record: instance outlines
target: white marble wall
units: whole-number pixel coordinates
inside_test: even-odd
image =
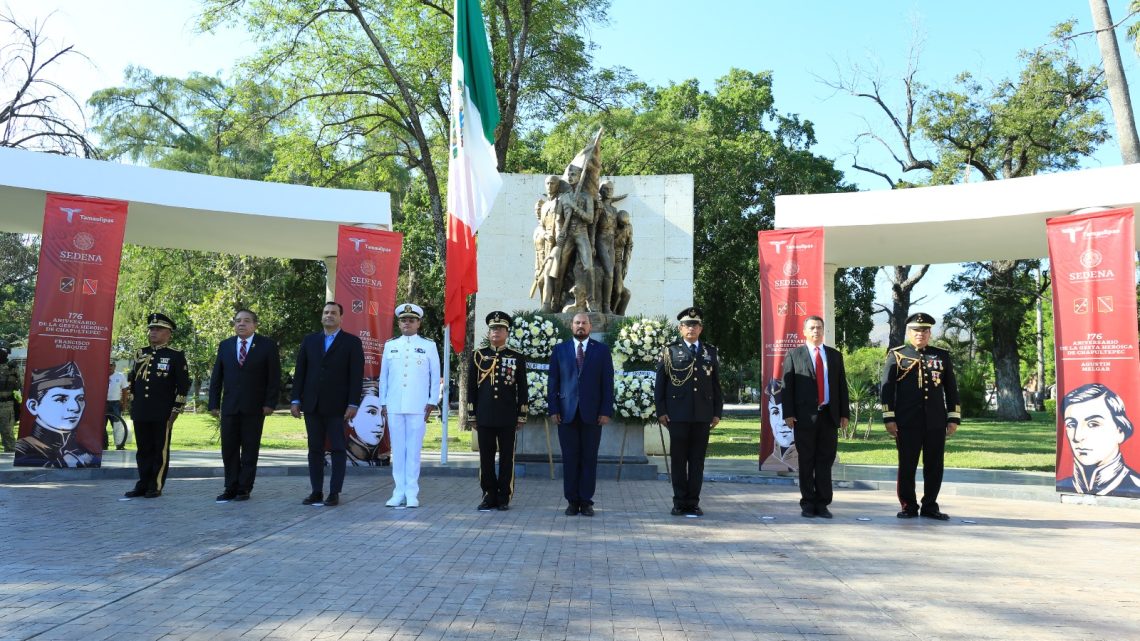
[[[626,285],[632,293],[627,315],[664,315],[671,317],[693,301],[693,175],[614,177],[615,194],[630,194],[616,205],[630,212],[634,233],[634,247]],[[537,223],[534,204],[544,192],[545,175],[503,174],[504,185],[487,220],[480,229],[478,249],[479,283],[475,332],[477,339],[486,335],[483,320],[490,311],[498,309],[508,311],[538,309],[539,300],[526,298],[533,281],[534,263],[533,233]]]

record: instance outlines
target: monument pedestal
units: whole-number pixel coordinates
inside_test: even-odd
[[[638,480],[649,480],[658,478],[657,466],[650,464],[645,453],[645,427],[641,424],[628,424],[617,421],[612,421],[603,427],[599,451],[598,479],[612,479],[616,477],[619,460],[623,461],[621,479]],[[561,454],[557,425],[551,421],[531,418],[516,435],[515,464],[525,466],[524,476],[538,476],[549,475],[549,460],[553,457],[555,477],[561,477]],[[622,450],[623,438],[625,442],[623,457]],[[549,449],[547,437],[549,433]]]

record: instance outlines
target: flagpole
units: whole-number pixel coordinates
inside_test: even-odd
[[[449,366],[451,349],[450,340],[450,327],[445,325],[444,329],[443,350],[443,383],[441,411],[442,435],[440,457],[440,465],[448,465],[448,428],[449,412],[450,370]]]

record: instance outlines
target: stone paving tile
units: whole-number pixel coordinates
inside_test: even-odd
[[[0,639],[265,639],[495,640],[504,639],[738,640],[1140,639],[1140,564],[1134,560],[1140,510],[955,496],[942,506],[957,517],[948,523],[896,520],[892,493],[840,489],[832,521],[801,519],[794,488],[753,484],[707,483],[704,519],[669,517],[670,485],[659,481],[600,482],[596,518],[563,516],[560,481],[521,479],[510,512],[477,513],[478,489],[470,478],[426,478],[419,510],[385,508],[391,482],[350,477],[339,508],[315,508],[299,505],[308,488],[303,477],[260,478],[251,502],[215,505],[218,479],[174,479],[159,500],[118,501],[129,484],[119,481],[0,485],[1,541],[7,560],[0,568]]]

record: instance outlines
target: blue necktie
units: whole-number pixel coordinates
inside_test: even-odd
[[[324,340],[324,351],[327,353],[336,335],[325,335]]]

